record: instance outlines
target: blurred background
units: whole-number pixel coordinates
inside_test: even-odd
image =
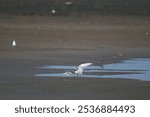
[[[84,15],[109,15],[150,15],[150,0],[0,0],[0,14],[6,14],[25,15],[48,15],[71,16],[69,15],[81,17]]]

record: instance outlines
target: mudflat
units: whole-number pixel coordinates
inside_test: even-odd
[[[150,82],[137,80],[124,79],[98,78],[100,79],[90,78],[83,78],[77,77],[73,78],[65,77],[61,78],[55,77],[37,77],[33,74],[39,73],[43,73],[46,71],[37,69],[37,67],[44,65],[78,65],[87,62],[98,63],[102,59],[104,59],[104,64],[121,62],[123,60],[130,58],[149,58],[150,56],[149,52],[150,48],[150,17],[142,16],[85,16],[80,18],[74,17],[59,17],[37,16],[0,16],[0,99],[93,99],[91,100],[98,99],[150,99]],[[12,40],[16,41],[17,45],[16,47],[12,47]]]

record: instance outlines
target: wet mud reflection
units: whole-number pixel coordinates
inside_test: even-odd
[[[70,71],[74,69],[73,65],[68,66],[54,65],[45,65],[37,68],[40,69],[46,69],[44,70],[48,73],[39,73],[35,74],[35,76],[42,77],[68,77],[72,78],[76,77],[91,78],[118,78],[133,79],[137,79],[145,81],[150,81],[150,59],[148,58],[133,58],[124,61],[120,63],[107,64],[103,66],[103,68],[102,69],[100,65],[95,65],[89,66],[84,70],[83,75],[81,75],[77,76],[76,74],[72,74],[69,76],[64,75],[65,72]],[[75,67],[77,67],[76,65]]]

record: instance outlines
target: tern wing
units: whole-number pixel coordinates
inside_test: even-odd
[[[93,64],[91,63],[84,63],[80,65],[79,64],[78,69],[82,69],[82,70],[86,68],[88,66]]]

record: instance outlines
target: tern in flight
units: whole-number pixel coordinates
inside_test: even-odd
[[[82,64],[81,64],[77,67],[79,68],[74,67],[74,71],[69,71],[62,74],[69,76],[74,74],[78,75],[82,75],[83,71],[87,66],[92,65],[92,63],[84,63]]]

